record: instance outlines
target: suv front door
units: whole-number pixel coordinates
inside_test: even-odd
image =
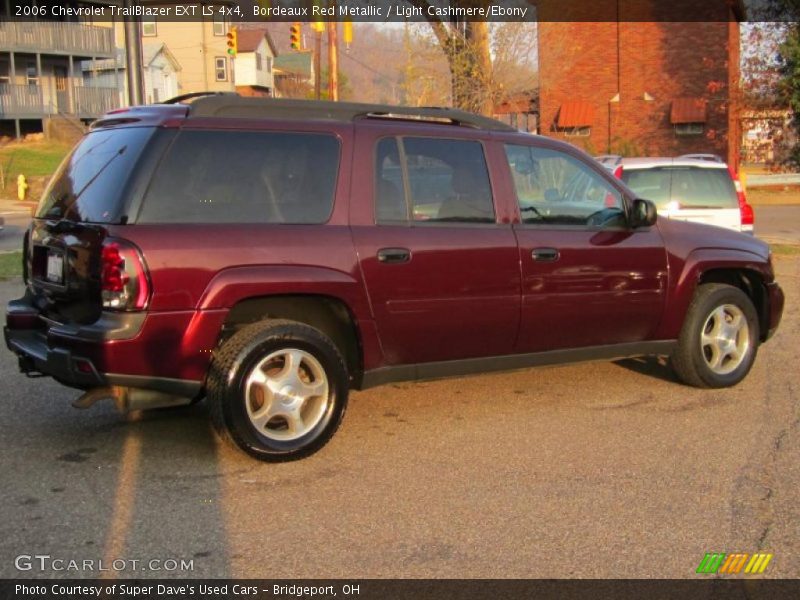
[[[351,196],[351,219],[353,236],[386,361],[390,366],[508,354],[513,351],[520,315],[520,278],[517,249],[508,209],[497,211],[482,142],[453,130],[451,139],[430,135],[431,127],[422,127],[420,135],[408,135],[412,125],[359,124],[353,182],[364,182]]]
[[[667,264],[665,248],[657,227],[634,229],[628,226],[623,195],[596,170],[571,153],[537,145],[505,144],[505,151],[519,208],[519,222],[513,226],[518,240],[522,280],[522,317],[516,351],[520,353],[647,341],[657,327],[663,311],[667,281]]]

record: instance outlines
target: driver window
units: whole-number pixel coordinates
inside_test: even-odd
[[[619,227],[625,224],[622,195],[587,165],[567,154],[550,149],[526,146],[506,145],[505,149],[516,190],[522,222],[526,224],[541,224],[572,225],[594,227]]]

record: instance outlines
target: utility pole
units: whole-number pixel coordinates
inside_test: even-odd
[[[334,101],[338,101],[338,54],[337,31],[337,22],[328,22],[328,44],[329,84],[328,88],[329,94],[329,100]]]
[[[126,59],[126,71],[128,87],[128,102],[131,106],[144,104],[143,66],[140,21],[139,17],[130,17],[125,19],[124,24]],[[132,7],[132,0],[124,0],[124,7],[127,9]]]
[[[321,62],[322,40],[322,28],[315,28],[314,38],[315,37],[314,63],[315,79],[315,100],[321,100]]]

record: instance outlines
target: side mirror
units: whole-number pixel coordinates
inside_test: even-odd
[[[655,205],[652,201],[643,199],[634,200],[630,219],[632,227],[636,228],[641,227],[648,227],[654,225],[657,219],[657,210]]]

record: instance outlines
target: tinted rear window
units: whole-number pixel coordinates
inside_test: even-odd
[[[154,128],[133,127],[91,132],[81,140],[59,167],[44,192],[36,214],[38,218],[65,219],[75,221],[104,223],[117,223],[124,211],[124,189],[137,161],[149,139],[153,134]]]
[[[159,167],[145,198],[138,221],[156,223],[324,223],[329,217],[332,209],[339,161],[339,142],[334,135],[273,132],[212,131],[184,131],[178,135]]]
[[[671,166],[640,169],[623,169],[622,179],[639,197],[654,201],[659,208],[664,208],[670,201],[677,201],[681,208],[735,208],[739,205],[736,192],[727,169]]]

